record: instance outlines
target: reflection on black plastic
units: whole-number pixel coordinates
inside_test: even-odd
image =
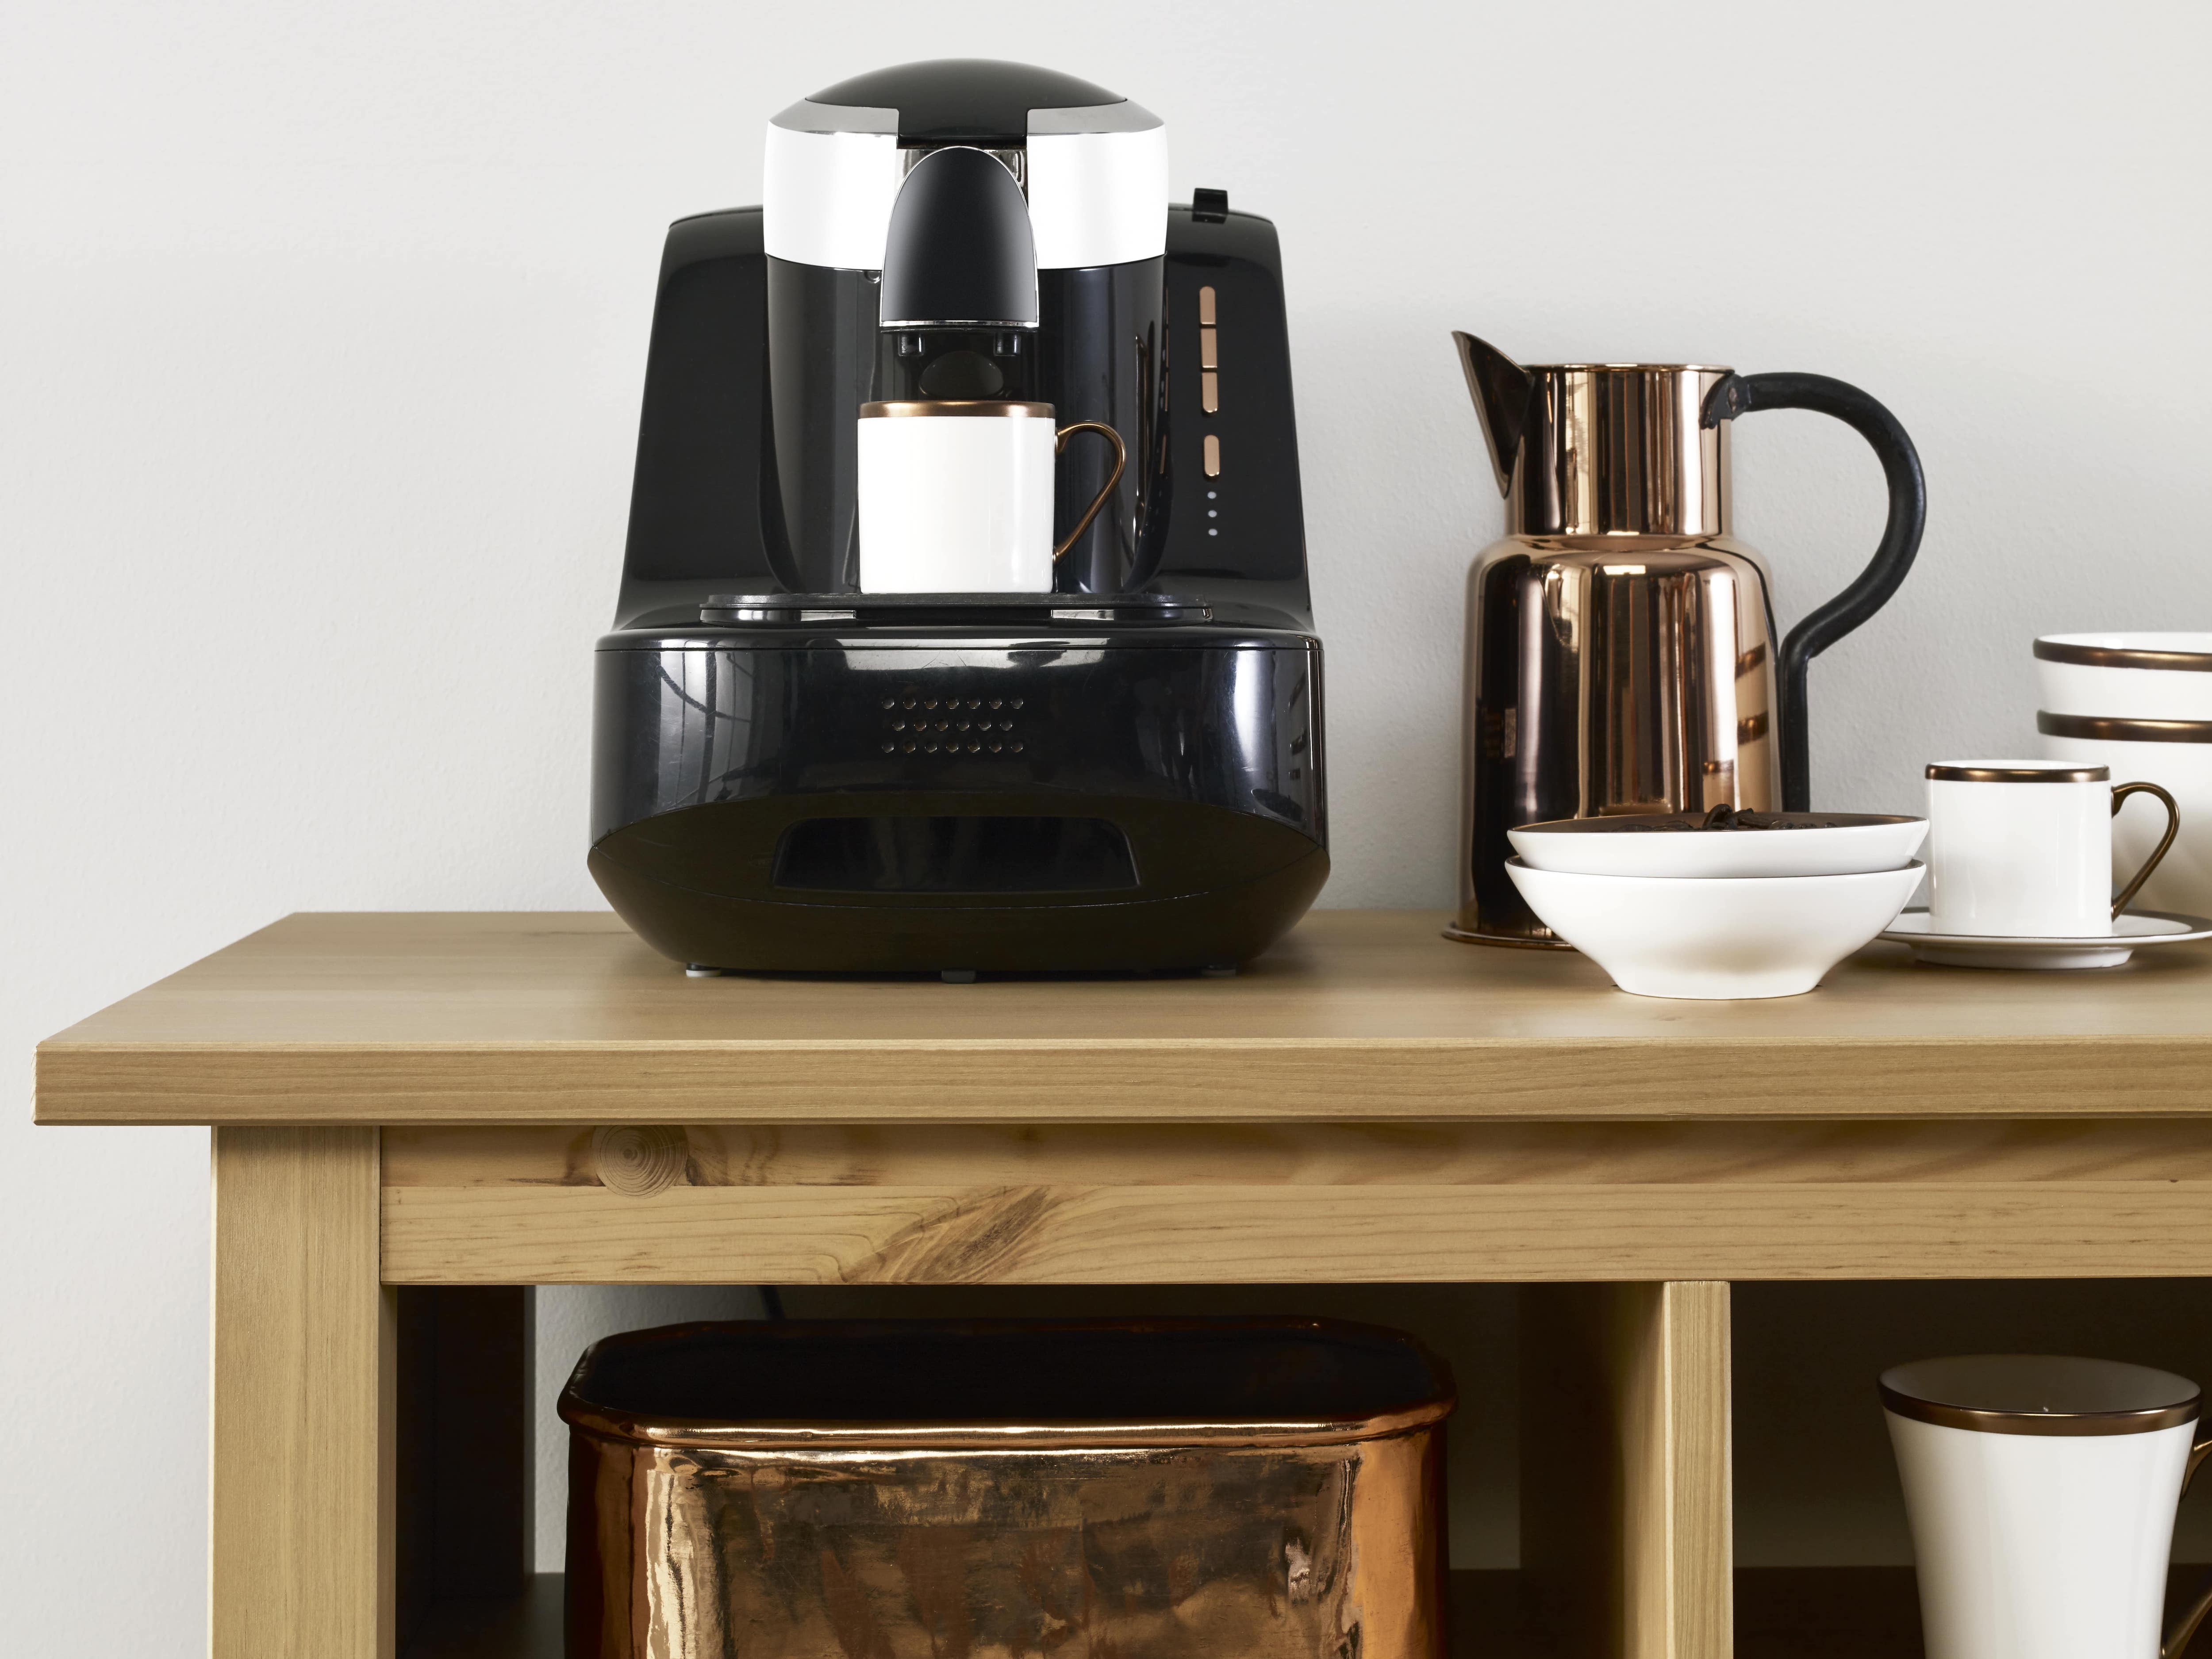
[[[1134,889],[1139,882],[1127,838],[1117,826],[1104,818],[1063,816],[939,815],[815,818],[791,825],[779,840],[771,881],[779,888],[823,891],[964,893],[1096,892]]]

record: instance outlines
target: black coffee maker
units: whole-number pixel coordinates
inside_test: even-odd
[[[1308,908],[1328,875],[1319,645],[1310,620],[1279,257],[1273,227],[1200,190],[1188,207],[1168,203],[1164,129],[1139,106],[1071,76],[1008,63],[947,59],[862,75],[793,106],[769,125],[763,206],[701,215],[672,226],[661,263],[617,628],[598,644],[591,872],[615,910],[653,947],[698,971],[941,972],[1228,969],[1267,948]],[[1118,483],[1104,444],[1065,456],[1054,480],[1058,542],[1103,493],[1108,504],[1055,563],[1050,593],[872,595],[857,590],[855,432],[860,404],[879,396],[879,294],[886,228],[903,179],[923,155],[954,145],[993,154],[1023,188],[1034,233],[1038,317],[1020,342],[1024,394],[1050,403],[1059,421],[1112,426],[1127,456]]]

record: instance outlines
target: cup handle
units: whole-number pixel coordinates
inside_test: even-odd
[[[2131,782],[2113,788],[2112,810],[2116,816],[2125,798],[2137,792],[2152,794],[2164,805],[2167,816],[2166,829],[2154,851],[2112,902],[2112,915],[2117,919],[2168,852],[2177,835],[2179,822],[2178,806],[2168,790],[2152,782]],[[2203,1447],[2192,1453],[2191,1471],[2195,1466],[2195,1459],[2203,1456]]]
[[[2159,1649],[2159,1659],[2177,1659],[2212,1608],[2212,1581],[2208,1581],[2191,1607],[2183,1613],[2166,1631]],[[2201,1463],[2212,1450],[2212,1437],[2192,1444],[2181,1488],[2185,1495]]]
[[[1076,433],[1086,431],[1097,433],[1107,438],[1114,450],[1115,460],[1109,479],[1065,539],[1055,547],[1052,554],[1054,562],[1062,558],[1090,527],[1120,483],[1126,468],[1126,446],[1120,434],[1110,426],[1098,421],[1080,421],[1060,429],[1056,433],[1054,455],[1063,454],[1068,438]]]

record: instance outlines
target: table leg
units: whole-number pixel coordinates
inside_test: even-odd
[[[379,1284],[379,1135],[374,1129],[251,1128],[214,1130],[214,1298],[210,1568],[211,1650],[216,1659],[389,1659],[392,1652],[393,1324],[392,1295]]]
[[[1568,1639],[1567,1653],[1612,1659],[1728,1659],[1734,1651],[1729,1286],[1722,1281],[1527,1286],[1522,1299],[1522,1562],[1537,1617]]]

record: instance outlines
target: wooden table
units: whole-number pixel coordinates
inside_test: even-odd
[[[1871,947],[1810,997],[1707,1005],[1624,996],[1580,957],[1449,944],[1425,913],[1319,912],[1241,978],[977,983],[686,978],[605,914],[300,915],[265,929],[52,1038],[39,1050],[38,1120],[49,1124],[205,1123],[216,1128],[213,1642],[221,1659],[374,1659],[394,1650],[535,1654],[526,1616],[474,1603],[526,1582],[526,1286],[558,1283],[1214,1283],[1498,1280],[1530,1285],[1523,1309],[1523,1444],[1552,1474],[1522,1521],[1523,1578],[1587,1647],[1647,1659],[1725,1659],[1731,1637],[1728,1281],[1740,1279],[2212,1275],[2212,948],[2171,947],[2106,973],[2054,975],[1915,968],[1901,947]]]

